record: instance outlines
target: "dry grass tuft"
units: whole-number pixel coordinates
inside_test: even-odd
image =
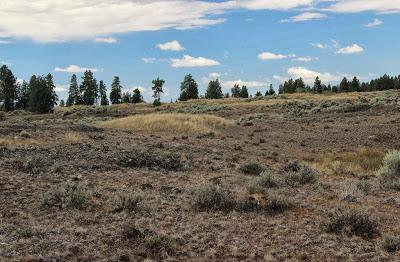
[[[66,144],[78,144],[85,140],[85,136],[84,138],[81,134],[74,132],[69,132],[67,133],[66,133],[63,139],[63,142]]]
[[[352,152],[344,152],[336,154],[328,154],[323,156],[315,162],[312,166],[317,169],[324,171],[328,173],[336,175],[359,174],[365,172],[373,172],[377,170],[380,166],[385,155],[385,151],[381,149],[374,149],[363,147],[361,147]]]
[[[11,147],[20,147],[24,146],[39,145],[44,143],[40,141],[35,139],[31,139],[15,138],[10,138],[6,137],[4,138],[0,138],[0,146]]]
[[[194,115],[190,114],[168,113],[163,114],[161,113],[154,113],[150,114],[129,116],[125,118],[117,119],[96,124],[100,127],[120,129],[130,129],[138,131],[149,132],[172,133],[199,133],[210,132],[218,129],[222,129],[232,125],[232,122],[223,118],[215,116],[203,114]]]

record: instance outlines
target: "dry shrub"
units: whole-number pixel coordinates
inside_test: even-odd
[[[328,214],[327,220],[323,224],[323,226],[328,233],[333,233],[337,234],[342,233],[346,233],[351,236],[352,235],[368,238],[372,238],[376,235],[379,234],[378,225],[376,221],[370,217],[368,213],[355,210],[344,211],[340,209]]]
[[[80,134],[76,132],[68,132],[64,135],[64,139],[63,140],[65,144],[78,144],[82,142],[85,138]]]
[[[400,250],[400,238],[398,237],[388,236],[384,236],[382,242],[382,246],[385,251],[390,252],[396,252]]]
[[[6,118],[6,113],[4,111],[0,111],[0,121],[4,121]]]
[[[142,204],[143,198],[142,194],[133,192],[127,192],[129,193],[124,193],[119,195],[118,198],[115,203],[115,207],[114,211],[117,212],[125,211],[130,212],[139,212],[142,207],[141,202]]]
[[[363,172],[368,171],[372,172],[378,169],[381,164],[385,154],[384,150],[378,149],[374,149],[363,147],[361,147],[352,152],[345,152],[334,154],[328,154],[324,156],[319,159],[313,164],[315,168],[337,175],[357,174]]]
[[[239,171],[244,174],[251,175],[260,175],[265,169],[262,165],[255,161],[251,161],[249,162],[244,164],[239,167]]]
[[[203,133],[225,128],[232,125],[232,122],[223,118],[215,116],[203,114],[191,115],[193,114],[165,113],[151,113],[153,114],[137,115],[127,117],[104,122],[96,124],[100,127],[122,129],[129,129],[138,131],[149,132],[174,133]]]
[[[222,189],[212,184],[207,184],[209,185],[204,185],[199,187],[194,190],[194,206],[201,210],[219,210],[228,211],[232,209],[236,204],[231,192]]]

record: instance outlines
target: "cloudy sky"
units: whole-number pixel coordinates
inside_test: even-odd
[[[28,79],[33,74],[53,73],[60,97],[65,99],[70,77],[74,73],[81,75],[84,70],[91,69],[98,80],[103,80],[109,85],[114,75],[119,75],[126,90],[140,87],[148,101],[151,80],[158,76],[166,80],[165,100],[175,99],[179,93],[179,85],[185,74],[192,73],[199,84],[202,94],[211,79],[219,78],[227,92],[236,83],[247,85],[253,93],[266,90],[271,82],[277,88],[279,83],[291,77],[302,77],[309,83],[318,75],[325,82],[335,83],[344,76],[358,76],[364,81],[385,73],[400,74],[400,38],[398,30],[400,23],[400,0],[175,0],[3,0],[0,7],[0,63],[9,65],[19,79]]]

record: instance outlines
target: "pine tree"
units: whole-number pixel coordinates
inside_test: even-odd
[[[61,107],[65,107],[65,103],[63,99],[60,101],[59,107],[60,106]]]
[[[342,92],[349,92],[350,90],[350,84],[346,77],[344,77],[341,82],[339,86],[339,91]]]
[[[134,104],[143,102],[143,96],[142,96],[140,91],[137,87],[133,92],[132,99],[132,103],[134,103]]]
[[[0,69],[0,102],[1,100],[3,102],[3,106],[5,111],[10,111],[14,109],[14,101],[16,98],[17,92],[16,79],[13,74],[11,70],[5,65],[3,65]]]
[[[107,96],[107,90],[106,86],[102,80],[99,83],[99,89],[100,101],[100,105],[104,106],[109,105],[109,102]]]
[[[255,97],[262,97],[263,96],[261,92],[259,91],[257,91],[255,95]]]
[[[124,92],[122,95],[122,103],[130,103],[131,101],[131,94],[128,92]]]
[[[240,96],[241,89],[239,85],[237,84],[236,83],[232,89],[231,88],[232,97],[237,98],[241,97]]]
[[[180,90],[181,88],[181,93],[179,99],[181,101],[186,101],[192,99],[198,99],[198,86],[196,82],[193,78],[191,74],[185,76],[184,80],[181,84]]]
[[[242,86],[240,94],[241,99],[242,98],[248,98],[249,96],[248,90],[246,86]]]
[[[313,90],[316,94],[317,93],[321,94],[323,89],[321,81],[318,76],[317,76],[314,83]]]
[[[272,84],[271,83],[269,89],[266,93],[265,96],[271,95],[275,95],[275,91]]]
[[[158,106],[161,105],[161,93],[163,93],[163,86],[165,82],[165,81],[161,79],[160,80],[158,76],[158,78],[152,81],[153,87],[152,85],[153,96],[155,99],[153,103],[154,106]]]
[[[48,74],[46,77],[40,76],[32,76],[29,85],[28,94],[29,98],[28,105],[30,111],[38,113],[46,113],[53,112],[54,106],[57,104],[58,98],[54,90],[55,88],[52,75]]]
[[[354,77],[350,85],[350,91],[353,92],[360,92],[361,90],[360,81],[356,78],[358,77]]]
[[[305,84],[302,78],[301,78],[294,80],[294,86],[292,90],[293,91],[295,91],[292,93],[299,92],[304,92],[305,90],[306,85]]]
[[[84,76],[82,78],[82,82],[80,86],[80,91],[82,95],[82,103],[85,105],[93,105],[96,103],[98,90],[96,79],[93,77],[93,73],[89,70],[88,70],[84,72]]]
[[[17,99],[16,106],[19,110],[20,109],[26,110],[28,107],[29,96],[28,95],[28,83],[25,81],[23,81],[23,83],[17,85]]]
[[[75,74],[73,74],[71,78],[69,90],[69,97],[68,95],[66,106],[70,106],[78,104],[81,104],[82,102],[80,98],[80,94],[77,81],[77,78]]]
[[[223,97],[222,88],[218,79],[217,79],[209,82],[208,88],[207,88],[205,96],[206,99],[222,99]]]
[[[118,76],[115,76],[112,83],[111,87],[110,98],[111,104],[120,104],[122,99],[122,87],[120,83],[120,80]]]

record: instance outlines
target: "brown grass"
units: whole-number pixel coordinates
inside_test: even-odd
[[[74,132],[69,132],[64,135],[63,142],[66,144],[78,144],[85,140],[85,137],[78,133]]]
[[[99,123],[97,123],[97,126],[105,128],[126,129],[154,133],[154,132],[169,133],[200,133],[214,131],[218,129],[222,129],[232,125],[234,123],[221,117],[203,114],[191,115],[193,114],[164,113],[166,114],[158,113],[151,113],[153,114],[136,115]]]
[[[371,173],[377,170],[380,166],[385,155],[385,151],[382,149],[376,149],[361,147],[351,152],[344,152],[335,154],[331,153],[325,155],[318,159],[316,162],[312,163],[312,166],[317,169],[336,175],[357,174],[361,174],[365,172],[369,172]]]
[[[13,147],[17,147],[33,145],[39,145],[44,143],[40,141],[35,139],[14,138],[9,138],[5,137],[6,138],[0,138],[0,146]]]

